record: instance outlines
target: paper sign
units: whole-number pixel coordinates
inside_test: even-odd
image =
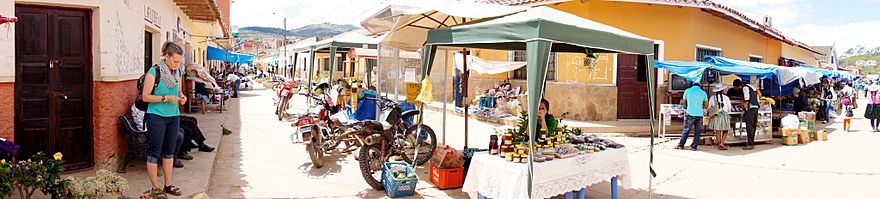
[[[414,68],[406,68],[404,72],[405,80],[403,81],[408,82],[418,82],[418,80],[416,78],[416,69]]]

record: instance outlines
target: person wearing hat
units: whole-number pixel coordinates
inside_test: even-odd
[[[682,104],[686,106],[686,114],[684,126],[680,141],[674,149],[683,149],[689,135],[691,129],[694,129],[694,138],[691,145],[690,150],[696,151],[702,130],[702,122],[704,114],[704,110],[708,107],[707,94],[700,88],[699,83],[693,83],[693,86],[685,90],[682,101]]]
[[[876,81],[869,85],[867,91],[867,96],[869,103],[866,109],[865,114],[865,118],[869,119],[871,123],[871,126],[874,132],[878,132],[878,126],[880,126],[880,121],[877,120],[880,119],[880,91],[880,86]]]
[[[805,93],[802,93],[801,89],[797,88],[793,88],[792,91],[792,95],[794,99],[794,108],[795,114],[799,113],[800,112],[811,112],[812,110],[811,106],[807,98]]]
[[[727,84],[720,83],[715,85],[712,90],[715,93],[709,99],[709,107],[708,111],[709,123],[708,128],[715,131],[715,137],[718,143],[718,149],[723,150],[727,150],[729,147],[725,143],[730,126],[730,115],[728,114],[731,110],[732,106],[729,97],[722,92],[727,88]]]

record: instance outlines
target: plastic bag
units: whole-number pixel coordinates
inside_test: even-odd
[[[787,115],[781,119],[781,125],[785,128],[798,128],[799,126],[799,120],[798,116],[794,115]]]
[[[437,147],[433,156],[432,157],[432,163],[443,169],[455,168],[459,168],[463,167],[464,163],[464,154],[461,152],[447,145],[441,147]]]

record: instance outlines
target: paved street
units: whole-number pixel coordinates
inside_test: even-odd
[[[880,193],[874,186],[880,179],[880,168],[871,165],[880,165],[880,157],[866,154],[879,148],[874,143],[880,142],[880,133],[868,132],[868,120],[855,118],[853,132],[844,133],[840,122],[828,125],[829,141],[793,146],[782,146],[777,138],[773,144],[760,145],[754,150],[746,151],[736,146],[727,151],[721,151],[709,146],[703,146],[697,152],[672,149],[677,139],[669,141],[663,140],[655,148],[654,168],[658,175],[654,180],[655,198],[869,198]],[[363,180],[354,155],[336,154],[325,157],[325,167],[313,168],[303,144],[292,144],[289,139],[292,129],[289,122],[278,122],[273,113],[272,99],[273,93],[258,86],[254,91],[242,91],[240,102],[240,112],[240,120],[228,120],[224,125],[235,133],[223,137],[208,194],[214,198],[375,198],[386,197],[384,192],[371,189]],[[620,198],[648,198],[648,138],[611,137],[616,141],[625,144],[630,154],[632,187],[621,189]],[[428,181],[427,168],[421,167],[418,172],[422,180],[418,184],[416,197],[433,198],[467,198],[459,189],[438,190]],[[488,136],[497,125],[471,120],[469,146],[484,147],[488,142]],[[457,148],[463,148],[463,118],[447,115],[446,143]],[[588,186],[587,198],[610,198],[610,184],[606,182]],[[437,133],[438,139],[442,139],[442,115],[438,112],[428,111],[425,120]],[[304,111],[305,105],[302,98],[295,98],[292,112]]]

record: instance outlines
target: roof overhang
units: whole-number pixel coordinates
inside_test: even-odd
[[[225,24],[223,20],[218,6],[214,0],[173,0],[177,5],[191,20],[198,21],[208,21],[213,22],[215,21],[219,23],[223,32],[225,38],[230,36],[228,25],[230,24]]]

